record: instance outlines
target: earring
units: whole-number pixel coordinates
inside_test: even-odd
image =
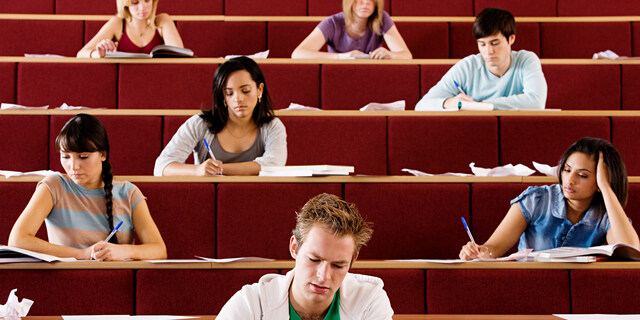
[[[226,108],[227,106],[226,100],[223,100],[223,103]]]
[[[258,103],[261,103],[261,96],[262,95],[258,96]]]

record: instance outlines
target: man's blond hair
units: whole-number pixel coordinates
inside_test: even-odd
[[[332,194],[322,193],[312,198],[305,204],[297,215],[297,222],[293,234],[298,244],[296,251],[302,246],[308,233],[314,226],[318,224],[330,233],[339,238],[344,236],[353,235],[355,247],[353,257],[359,252],[360,248],[368,242],[372,236],[373,230],[370,222],[365,221],[356,208],[355,204],[344,201]]]

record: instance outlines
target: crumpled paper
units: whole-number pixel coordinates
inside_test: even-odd
[[[228,59],[236,58],[241,56],[245,56],[252,59],[267,59],[269,54],[269,50],[264,51],[260,52],[250,55],[228,55],[223,58]]]
[[[406,103],[405,100],[400,100],[395,102],[387,103],[379,103],[373,102],[368,104],[361,108],[360,107],[360,111],[404,111]]]
[[[595,59],[619,59],[620,57],[619,55],[614,52],[610,50],[605,50],[607,51],[602,51],[594,54],[592,58]]]
[[[551,167],[551,166],[544,164],[538,163],[534,161],[532,161],[532,163],[536,170],[537,170],[541,173],[547,176],[557,176],[557,174],[558,166]]]
[[[457,173],[449,172],[442,174],[432,174],[413,169],[403,168],[401,171],[410,173],[411,174],[415,176],[471,176],[471,174],[461,173]]]
[[[321,111],[321,109],[320,108],[307,106],[295,103],[292,102],[288,107],[284,109],[279,109],[282,111]]]
[[[23,317],[27,316],[28,312],[34,301],[24,298],[19,302],[17,297],[15,293],[18,289],[13,289],[10,293],[7,301],[5,305],[0,305],[0,318],[11,320],[17,320]]]
[[[532,175],[535,171],[522,164],[512,165],[513,164],[508,164],[504,166],[499,166],[491,169],[485,168],[475,167],[475,163],[473,162],[469,164],[469,165],[473,173],[477,176],[527,176]]]
[[[6,103],[1,103],[0,105],[0,109],[4,110],[13,109],[25,109],[29,110],[44,109],[48,109],[50,105],[35,107],[25,106],[16,104]]]

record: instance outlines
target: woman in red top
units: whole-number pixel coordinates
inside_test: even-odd
[[[103,58],[107,52],[118,51],[140,53],[150,53],[151,49],[160,44],[165,44],[183,48],[182,40],[173,21],[168,14],[163,13],[156,16],[156,11],[158,0],[117,0],[118,14],[110,19],[88,43],[77,53],[77,57]]]

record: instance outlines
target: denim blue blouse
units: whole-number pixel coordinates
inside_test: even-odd
[[[605,212],[602,218],[598,218],[592,207],[588,209],[583,218],[577,224],[573,224],[566,218],[566,204],[560,184],[555,184],[550,186],[537,186],[529,187],[517,197],[511,200],[511,204],[518,203],[520,208],[527,223],[527,227],[520,238],[518,250],[531,248],[537,251],[565,246],[582,247],[588,247],[602,245],[606,242],[606,234],[610,227],[608,216]]]

